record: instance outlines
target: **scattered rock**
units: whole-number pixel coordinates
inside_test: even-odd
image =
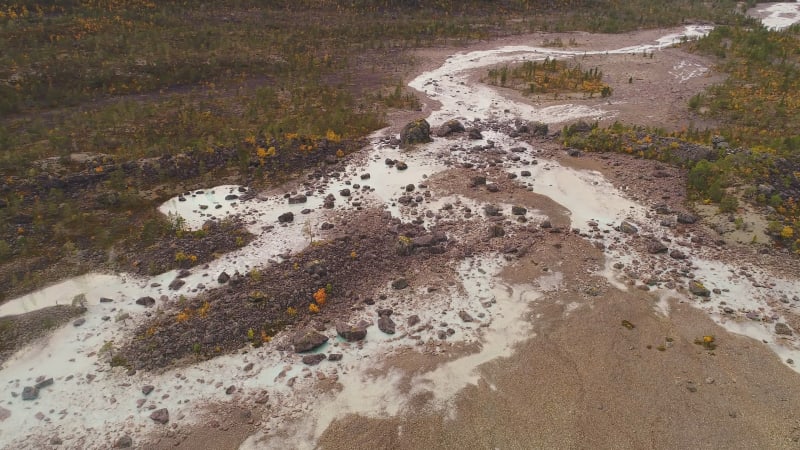
[[[73,326],[78,327],[79,327],[85,323],[87,319],[83,318],[79,318],[73,322]]]
[[[120,437],[115,444],[115,448],[128,448],[132,447],[133,442],[131,437],[129,435],[125,435],[125,436]]]
[[[483,136],[480,130],[476,128],[471,128],[468,132],[468,138],[472,140],[479,140],[483,139]]]
[[[437,130],[435,134],[438,137],[444,137],[450,134],[460,132],[464,132],[465,128],[461,122],[455,119],[451,119],[441,125]]]
[[[793,336],[793,333],[791,329],[787,324],[783,323],[776,323],[775,326],[775,333],[781,335]]]
[[[512,206],[512,215],[522,216],[526,214],[527,213],[527,209],[521,206]]]
[[[687,257],[684,253],[679,250],[675,249],[670,252],[669,255],[671,258],[681,260],[686,259]]]
[[[398,170],[405,170],[409,167],[408,166],[405,162],[401,161],[397,161],[395,165],[395,166],[397,169]]]
[[[180,289],[184,284],[185,286],[185,281],[181,279],[177,278],[175,278],[167,287],[171,290],[176,290]]]
[[[474,187],[484,185],[486,185],[487,180],[485,176],[474,176],[471,181],[470,186],[470,187]]]
[[[651,239],[647,241],[646,248],[649,254],[653,254],[664,253],[668,251],[668,247],[660,241],[656,239]]]
[[[155,299],[149,296],[139,297],[135,302],[138,306],[139,305],[147,307],[152,307],[155,303]]]
[[[278,217],[279,224],[280,223],[286,223],[293,222],[294,218],[294,214],[291,212],[287,212],[282,214]]]
[[[339,361],[342,359],[343,355],[340,353],[330,353],[328,356],[328,360],[331,361]]]
[[[486,215],[491,217],[492,216],[497,216],[501,215],[501,209],[495,205],[490,204],[486,204],[483,209]]]
[[[141,388],[141,392],[145,395],[148,395],[156,388],[152,385],[146,385]]]
[[[387,315],[381,315],[377,322],[379,330],[387,334],[394,334],[395,332],[396,326],[393,320]]]
[[[400,278],[393,281],[392,281],[391,285],[393,289],[397,290],[401,290],[407,288],[409,285],[408,281],[404,278]]]
[[[365,324],[361,322],[355,325],[350,325],[340,321],[336,323],[336,328],[337,334],[346,340],[346,341],[351,342],[362,340],[366,337],[367,331]]]
[[[677,215],[677,222],[683,224],[694,224],[697,220],[697,219],[694,215],[687,213],[681,213]]]
[[[104,297],[101,297],[99,301],[101,302],[99,303],[110,303],[114,301],[113,299]]]
[[[231,395],[235,393],[236,391],[237,390],[235,385],[230,385],[225,391],[226,395]]]
[[[39,391],[40,390],[33,386],[27,386],[23,388],[22,394],[21,396],[23,401],[29,401],[34,400],[38,398]]]
[[[326,359],[325,354],[315,354],[303,355],[302,360],[303,364],[312,366],[318,364],[322,361]]]
[[[34,387],[38,390],[40,390],[46,387],[53,385],[55,379],[51,378],[46,378],[36,383]]]
[[[310,351],[317,348],[327,342],[329,338],[326,336],[311,329],[299,332],[293,337],[292,342],[296,353],[298,353]]]
[[[227,283],[230,279],[230,277],[225,271],[221,272],[217,278],[218,283],[223,284]]]
[[[0,408],[0,422],[2,422],[11,417],[11,411],[5,408],[1,407]]]
[[[552,228],[552,225],[550,220],[549,219],[545,219],[545,220],[541,222],[540,227],[544,229],[547,229]]]
[[[698,281],[691,281],[689,284],[689,291],[693,294],[697,296],[704,297],[710,297],[710,292],[703,284]]]
[[[473,322],[474,320],[472,316],[468,313],[465,311],[461,310],[458,314],[462,321],[467,322]]]
[[[502,226],[498,224],[494,224],[489,227],[488,233],[490,238],[496,238],[505,236],[505,230]]]
[[[638,228],[634,225],[631,223],[627,221],[622,221],[619,227],[620,231],[627,234],[634,234],[638,233]]]
[[[167,408],[162,408],[152,412],[149,417],[155,422],[163,425],[169,422],[169,414]]]
[[[420,319],[418,315],[412,315],[407,318],[407,323],[408,327],[412,327],[420,323]]]
[[[306,196],[302,194],[298,194],[298,195],[290,197],[289,196],[288,203],[291,204],[298,204],[305,203],[307,202],[307,198]]]

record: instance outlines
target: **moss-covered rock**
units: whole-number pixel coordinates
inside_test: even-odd
[[[401,147],[407,147],[414,144],[431,142],[430,133],[430,124],[424,119],[417,119],[405,125],[400,134]]]

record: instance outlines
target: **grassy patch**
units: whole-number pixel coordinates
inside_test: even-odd
[[[596,68],[584,69],[578,64],[570,64],[547,57],[544,61],[526,61],[520,64],[512,65],[506,65],[489,69],[484,81],[496,86],[510,87],[521,91],[527,95],[570,93],[582,93],[591,97],[598,95],[602,97],[607,97],[611,95],[612,91],[610,86],[602,82],[603,73]]]

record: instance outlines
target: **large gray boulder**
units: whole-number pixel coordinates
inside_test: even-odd
[[[451,119],[444,123],[439,127],[435,133],[437,137],[444,137],[449,135],[453,133],[461,132],[465,132],[465,127],[461,122],[456,119]]]
[[[299,353],[314,350],[328,341],[328,337],[313,330],[299,331],[293,338],[292,343],[296,352]]]
[[[368,325],[363,322],[359,322],[358,324],[354,325],[347,324],[343,322],[337,322],[336,326],[336,330],[339,335],[347,341],[351,342],[363,340],[366,336],[367,332],[366,326]]]

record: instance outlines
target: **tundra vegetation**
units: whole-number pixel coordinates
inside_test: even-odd
[[[591,151],[613,151],[680,164],[688,169],[688,187],[696,201],[717,204],[721,212],[735,213],[743,201],[764,212],[769,220],[768,231],[775,243],[800,253],[800,203],[800,70],[800,26],[793,26],[781,31],[768,30],[755,20],[740,17],[734,23],[717,27],[706,37],[687,45],[692,51],[716,57],[718,70],[728,75],[726,80],[691,98],[687,106],[697,118],[713,119],[717,126],[701,130],[693,127],[670,133],[666,131],[616,123],[607,127],[595,127],[588,133],[576,133],[573,128],[565,128],[563,136],[565,144]],[[692,160],[678,158],[679,150],[688,143],[704,144],[712,150],[706,159]]]

